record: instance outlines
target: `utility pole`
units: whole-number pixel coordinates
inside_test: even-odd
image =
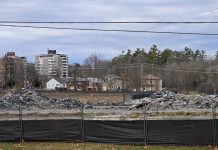
[[[27,89],[27,63],[24,59],[24,77],[25,83],[24,88]]]
[[[153,91],[154,90],[153,87],[153,80],[152,76],[153,78],[153,73],[154,63],[152,61],[152,69],[151,82],[150,80],[151,84],[151,90]]]
[[[141,80],[140,84],[141,82],[140,87],[140,91],[143,91],[143,73],[144,71],[143,64],[141,64],[141,71],[140,76]]]
[[[211,61],[213,61],[213,57],[212,56],[210,60],[209,58],[209,81],[211,84],[214,96],[215,94],[216,96],[216,91],[215,84],[212,78],[212,74],[213,70],[211,67]]]
[[[25,57],[20,57],[22,60],[23,65],[24,77],[24,89],[28,88],[27,87],[27,58]]]

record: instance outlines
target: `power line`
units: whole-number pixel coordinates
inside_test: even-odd
[[[218,22],[216,21],[8,21],[0,20],[0,23],[5,23],[22,24],[218,24]]]
[[[218,33],[207,33],[191,32],[179,32],[163,31],[159,31],[143,30],[133,30],[117,29],[106,29],[90,28],[81,28],[65,27],[60,27],[44,26],[40,26],[24,25],[18,25],[4,24],[0,24],[0,26],[7,27],[24,28],[32,28],[43,29],[47,29],[64,30],[69,30],[86,31],[91,31],[108,32],[118,32],[135,33],[144,33],[161,34],[169,34],[186,35],[195,35],[212,36],[218,36]]]
[[[167,68],[155,66],[153,66],[154,69],[166,71],[184,72],[191,73],[199,73],[208,74],[212,74],[210,73],[218,75],[218,72],[217,71],[211,72],[213,71],[208,71],[204,70],[206,71],[197,70],[193,69],[195,70],[190,70],[177,68],[173,67],[175,68]],[[105,66],[106,67],[102,66],[104,67],[87,68],[80,68],[81,71],[90,70],[102,70],[106,69],[104,70],[111,69],[116,69],[131,68],[139,68],[139,64],[128,64],[130,65],[122,66],[116,66],[116,68],[112,68]],[[144,64],[142,65],[147,64],[149,63],[142,63]],[[151,67],[151,66],[148,66],[150,67]],[[149,64],[150,65],[152,64]]]
[[[218,72],[204,71],[192,71],[183,69],[179,69],[167,68],[154,67],[154,69],[166,71],[182,72],[191,73],[195,73],[210,74],[214,74],[218,75]],[[97,68],[90,68],[92,69],[84,68],[80,68],[81,71],[92,70],[105,70],[103,69],[107,70],[109,68],[99,67]],[[134,66],[129,66],[131,67],[118,67],[115,69],[130,68],[134,68]]]

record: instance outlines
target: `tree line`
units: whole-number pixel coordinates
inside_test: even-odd
[[[203,93],[217,94],[218,86],[218,50],[212,58],[203,50],[194,50],[186,46],[183,50],[175,50],[168,48],[161,51],[156,45],[152,45],[148,51],[143,48],[137,48],[134,50],[130,49],[123,51],[118,55],[109,60],[104,58],[103,54],[94,53],[87,57],[82,64],[77,63],[73,64],[69,64],[69,76],[74,80],[75,84],[78,77],[85,78],[90,77],[102,79],[109,74],[113,74],[121,77],[124,83],[125,87],[130,90],[134,90],[140,91],[142,86],[143,77],[148,74],[152,74],[159,77],[163,82],[163,87],[182,93],[196,92]],[[33,87],[43,87],[47,81],[48,77],[38,75],[35,69],[35,63],[28,63],[26,68],[27,74],[27,79]]]
[[[90,55],[89,57],[85,59],[83,64],[75,64],[69,66],[69,75],[73,77],[94,77],[102,79],[109,74],[114,74],[120,76],[125,82],[126,88],[131,89],[129,90],[135,89],[139,91],[142,85],[143,76],[148,74],[152,74],[161,78],[163,82],[163,86],[172,90],[183,93],[195,92],[215,94],[217,93],[218,85],[218,50],[213,57],[206,54],[205,50],[193,50],[190,48],[186,47],[182,50],[179,51],[167,48],[162,51],[160,51],[156,45],[152,45],[149,50],[146,51],[144,48],[138,48],[135,50],[127,49],[129,50],[124,51],[119,55],[114,57],[110,60],[103,59],[102,55],[95,53]]]

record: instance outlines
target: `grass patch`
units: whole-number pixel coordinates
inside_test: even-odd
[[[211,115],[211,116],[213,115],[209,112],[189,112],[180,111],[176,112],[156,112],[148,115],[150,116],[154,116],[152,117],[159,116],[202,116],[200,115],[204,116]]]
[[[143,113],[135,112],[131,114],[128,116],[128,117],[132,119],[136,118],[140,118],[138,117],[143,116]]]
[[[171,111],[173,112],[155,112],[146,114],[149,116],[147,117],[168,117],[166,116],[171,117],[176,117],[178,116],[185,117],[194,116],[192,117],[197,116],[211,116],[212,118],[212,113],[210,112],[191,112],[179,111],[175,112]],[[134,119],[138,118],[143,117],[144,113],[142,112],[134,112],[125,117],[126,118]],[[218,114],[217,115],[218,117]]]
[[[84,113],[84,116],[89,117],[102,116],[104,116],[109,115],[107,113],[99,112],[95,113]]]
[[[25,142],[21,144],[15,143],[0,143],[0,150],[143,150],[144,148],[143,146],[125,145],[106,144],[86,143],[73,143],[55,142]],[[214,148],[207,146],[209,147],[186,147],[178,146],[180,147],[174,146],[150,146],[146,149],[149,150],[211,150]]]

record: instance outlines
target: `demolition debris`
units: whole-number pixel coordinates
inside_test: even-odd
[[[131,101],[126,102],[125,104],[130,106],[130,109],[134,109],[141,108],[146,105],[146,109],[149,110],[153,111],[164,110],[177,110],[187,108],[200,108],[198,109],[207,108],[211,108],[213,105],[218,103],[218,97],[214,95],[201,96],[197,96],[194,101],[189,99],[185,96],[180,96],[171,91],[165,89],[158,93],[147,94],[145,94],[149,96],[144,96],[143,98],[135,99]],[[141,97],[144,95],[140,94],[138,95],[140,96],[134,95],[134,97]]]
[[[20,104],[23,108],[24,109],[28,110],[43,109],[71,109],[80,107],[80,102],[77,100],[72,99],[67,97],[62,99],[50,99],[46,97],[38,95],[35,91],[29,90],[24,90],[19,92],[15,91],[11,91],[7,94],[4,97],[0,98],[0,109],[7,110],[17,110],[17,109]]]
[[[90,102],[82,103],[78,100],[67,97],[60,99],[50,99],[44,96],[39,95],[39,94],[32,90],[11,91],[4,96],[0,98],[0,110],[18,110],[19,105],[26,110],[36,110],[57,109],[65,110],[76,109],[80,109],[82,105],[86,109],[108,109],[133,110],[142,109],[145,104],[147,109],[151,111],[168,110],[176,110],[193,108],[200,109],[210,109],[213,105],[218,103],[218,98],[216,95],[198,96],[191,100],[186,96],[182,96],[178,95],[171,91],[165,89],[158,93],[149,93],[137,95],[137,94],[133,95],[132,100],[126,101],[123,103],[114,103],[100,102],[94,105]]]

